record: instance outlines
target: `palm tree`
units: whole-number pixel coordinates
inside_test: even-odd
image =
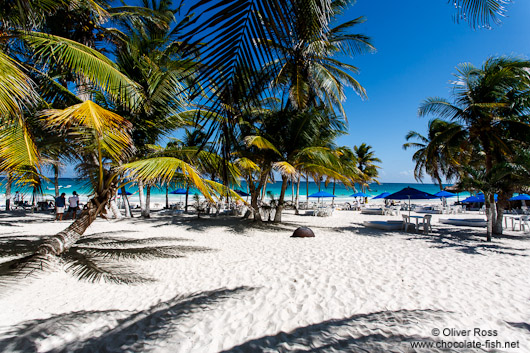
[[[530,132],[530,126],[528,118],[530,91],[529,61],[502,57],[488,59],[481,68],[477,68],[470,64],[459,65],[457,79],[454,83],[454,104],[442,98],[429,98],[420,105],[419,116],[433,114],[452,121],[446,125],[449,131],[439,134],[443,137],[450,137],[447,141],[453,146],[458,146],[464,135],[467,137],[467,148],[461,153],[468,153],[467,158],[479,160],[484,169],[483,173],[486,177],[491,176],[494,165],[510,161],[517,146],[526,146],[528,142],[527,136]],[[496,207],[493,195],[489,189],[484,191],[488,213],[488,221],[498,226],[487,228],[492,229],[494,233],[501,233],[502,212],[496,212],[491,208]],[[450,162],[461,170],[461,166],[456,163]],[[482,185],[492,184],[483,180]],[[455,157],[456,162],[463,157]],[[510,198],[503,195],[502,199]],[[448,159],[442,156],[440,160]],[[508,189],[500,192],[507,193]],[[492,239],[489,232],[488,239]]]
[[[367,187],[369,186],[369,183],[374,182],[378,183],[377,179],[378,175],[378,170],[379,166],[374,163],[381,163],[381,160],[375,156],[375,152],[373,151],[371,146],[366,144],[367,143],[363,143],[358,146],[354,146],[354,152],[355,158],[357,162],[357,167],[359,171],[359,177],[358,182],[360,183],[362,192],[365,192]]]
[[[172,179],[177,171],[181,171],[184,177],[196,185],[207,198],[211,198],[212,187],[207,187],[194,167],[179,159],[170,157],[148,159],[134,162],[120,166],[121,162],[127,159],[133,152],[134,148],[130,134],[131,124],[122,117],[101,107],[90,101],[85,102],[62,110],[50,110],[45,113],[45,120],[48,125],[59,129],[63,129],[69,134],[71,143],[75,144],[80,157],[78,168],[88,175],[92,184],[93,196],[79,216],[69,227],[46,240],[37,250],[35,255],[38,259],[52,255],[60,255],[78,241],[88,227],[103,211],[110,199],[114,196],[119,184],[119,178],[125,171],[131,181],[142,180],[149,182],[156,180],[168,181]]]
[[[157,19],[156,23],[150,18],[142,18],[138,21],[121,21],[122,36],[116,36],[114,40],[116,48],[115,52],[117,64],[121,72],[138,84],[142,96],[135,106],[119,105],[114,110],[132,123],[132,136],[136,151],[131,160],[141,159],[150,152],[148,146],[158,143],[159,139],[185,123],[180,114],[183,107],[187,104],[186,90],[186,79],[189,62],[184,62],[179,53],[176,38],[180,24],[175,22],[175,14],[179,9],[171,9],[171,1],[154,2],[145,0],[141,4]],[[151,185],[146,185],[146,193],[144,199],[144,186],[142,181],[138,184],[142,216],[150,217],[150,191]]]
[[[467,155],[462,151],[467,148],[467,136],[458,122],[448,122],[438,119],[432,119],[428,125],[428,135],[424,136],[415,131],[410,131],[406,136],[407,141],[415,139],[419,142],[409,142],[402,145],[405,150],[410,148],[417,149],[412,158],[417,163],[413,174],[416,180],[421,181],[426,173],[442,188],[443,179],[450,180],[453,178],[458,178],[459,172],[458,165],[465,165],[468,161],[460,160]]]
[[[97,51],[72,40],[36,31],[42,24],[45,16],[58,10],[66,2],[49,0],[46,1],[32,2],[18,1],[2,7],[0,11],[0,21],[2,28],[0,38],[2,43],[0,53],[0,86],[5,87],[0,94],[0,124],[3,130],[0,149],[0,172],[8,172],[17,180],[23,183],[37,184],[41,170],[40,156],[33,139],[33,134],[28,125],[27,117],[31,117],[42,100],[36,89],[35,79],[46,81],[49,86],[62,86],[49,77],[43,69],[52,65],[57,65],[84,78],[116,99],[131,104],[138,98],[135,83],[117,71],[115,65],[107,58]],[[30,65],[24,65],[18,59],[31,56]],[[30,52],[22,56],[19,47]],[[17,9],[25,12],[16,14]],[[31,77],[25,70],[30,69]],[[68,90],[62,87],[63,94]]]
[[[356,93],[362,97],[367,96],[364,88],[353,78],[349,72],[357,73],[358,69],[354,66],[347,64],[336,59],[336,55],[349,56],[375,51],[368,37],[360,34],[351,34],[351,29],[365,20],[361,17],[334,26],[324,27],[316,26],[311,22],[306,22],[306,14],[302,11],[294,13],[294,31],[287,34],[277,30],[278,35],[266,40],[261,40],[260,44],[276,52],[276,57],[269,65],[280,65],[280,70],[274,74],[273,80],[274,86],[282,89],[289,95],[288,106],[299,110],[305,110],[314,105],[325,104],[330,108],[336,107],[340,115],[347,117],[341,103],[345,98],[344,86],[348,86],[353,88]],[[353,2],[349,1],[331,1],[330,24]]]

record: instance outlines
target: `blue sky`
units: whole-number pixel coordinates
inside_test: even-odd
[[[338,144],[352,146],[365,142],[371,145],[382,162],[380,182],[413,182],[414,164],[411,159],[413,150],[402,150],[406,133],[412,129],[425,134],[428,118],[418,118],[417,109],[422,100],[431,96],[450,97],[450,83],[459,63],[470,62],[479,67],[489,56],[508,55],[530,58],[530,1],[518,0],[508,6],[508,16],[504,18],[502,24],[491,29],[472,30],[467,23],[456,24],[453,20],[454,8],[444,0],[417,0],[399,1],[359,0],[344,16],[348,18],[363,16],[368,20],[355,31],[370,36],[378,52],[347,60],[362,71],[355,77],[367,89],[368,99],[363,101],[351,91],[345,104],[350,129],[349,136],[341,137]],[[423,181],[430,184],[430,177]]]
[[[510,55],[530,59],[530,0],[517,0],[508,7],[507,17],[502,19],[502,24],[490,30],[484,29],[472,30],[466,22],[457,24],[453,21],[454,9],[446,0],[411,0],[403,1],[381,0],[357,0],[339,22],[362,16],[367,20],[353,31],[370,36],[378,52],[343,60],[356,66],[362,71],[354,77],[367,89],[368,99],[362,101],[352,90],[348,90],[345,105],[349,126],[349,135],[339,138],[339,145],[354,146],[364,142],[371,145],[382,162],[379,181],[384,182],[414,182],[412,156],[414,150],[402,150],[407,131],[414,130],[425,134],[428,118],[417,118],[417,109],[422,100],[431,96],[450,97],[450,83],[459,63],[470,62],[479,67],[489,56]],[[73,167],[68,165],[63,175],[67,177],[74,176]],[[432,183],[428,176],[423,182]]]

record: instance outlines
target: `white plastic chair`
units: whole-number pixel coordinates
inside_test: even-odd
[[[411,223],[410,222],[410,217],[408,215],[402,214],[403,222],[402,230],[408,231],[409,226],[415,226]]]
[[[428,234],[430,230],[431,231],[432,231],[432,227],[431,223],[432,215],[426,215],[423,217],[423,221],[421,224],[422,229],[424,234]]]
[[[519,223],[519,230],[521,230],[525,232],[530,231],[529,216],[525,215],[513,219],[515,220],[514,221],[512,230],[517,224],[518,221]]]

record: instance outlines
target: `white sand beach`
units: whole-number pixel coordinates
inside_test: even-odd
[[[120,270],[145,280],[129,284],[81,281],[58,265],[54,271],[21,280],[16,285],[2,288],[0,300],[0,352],[285,352],[300,351],[333,352],[421,352],[452,351],[530,352],[530,237],[519,231],[511,231],[487,244],[484,240],[485,229],[442,225],[436,220],[447,215],[433,215],[434,232],[428,235],[364,228],[363,220],[402,219],[398,216],[372,216],[350,211],[335,211],[331,217],[296,216],[287,210],[282,224],[256,224],[233,217],[207,217],[200,219],[192,215],[170,215],[159,211],[149,221],[137,218],[117,221],[96,220],[85,235],[100,247],[143,247],[156,248],[181,257],[131,259],[123,258],[117,263],[128,266]],[[50,214],[2,214],[0,220],[0,244],[5,261],[13,258],[17,245],[21,250],[29,241],[54,234],[67,226],[68,222],[53,222]],[[311,226],[316,238],[289,238],[298,226]],[[413,348],[414,342],[432,342],[440,345],[430,348]],[[465,341],[475,348],[454,348],[451,344]]]

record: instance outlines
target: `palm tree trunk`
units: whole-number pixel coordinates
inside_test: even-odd
[[[140,182],[139,180],[138,185],[139,198],[140,204],[141,213],[142,217],[145,211],[145,205],[144,188],[144,184],[141,180]]]
[[[111,212],[114,217],[114,218],[119,219],[123,218],[123,217],[120,212],[115,200],[113,199],[111,200],[110,200],[108,204],[110,212]]]
[[[293,205],[294,203],[294,195],[295,197],[294,188],[294,180],[295,179],[291,178],[291,201]]]
[[[11,195],[12,182],[11,173],[8,173],[7,176],[6,191],[5,196],[6,194],[6,211],[9,211],[10,209]]]
[[[150,218],[150,197],[151,185],[146,185],[146,196],[145,209],[142,215],[145,218]]]
[[[492,239],[493,229],[493,225],[495,222],[495,204],[491,202],[491,198],[494,196],[488,192],[488,193],[484,192],[487,221],[487,240],[489,243]]]
[[[298,215],[299,215],[299,202],[300,186],[300,182],[301,176],[302,175],[298,174],[297,179],[296,195],[295,202],[295,214]]]
[[[165,208],[168,209],[169,209],[169,187],[166,183],[165,190],[165,197],[166,203]]]
[[[249,189],[251,192],[251,205],[254,221],[261,222],[262,220],[260,212],[260,207],[258,203],[260,192],[266,183],[268,175],[268,171],[262,171],[260,177],[259,182],[257,187],[253,184],[252,177],[253,176],[249,176]]]
[[[54,176],[54,183],[55,193],[55,197],[58,197],[59,195],[59,180],[58,182],[59,176],[59,168],[58,164],[53,164]]]
[[[185,211],[186,213],[188,212],[188,208],[189,192],[189,184],[187,184],[186,187],[185,205]]]
[[[335,179],[333,179],[333,195],[335,195],[335,189],[336,183]],[[334,203],[335,199],[333,196],[332,201],[332,208],[334,207]]]
[[[310,208],[309,207],[309,187],[308,176],[310,175],[306,174],[306,209]]]
[[[130,209],[130,206],[128,198],[126,194],[126,191],[125,186],[122,186],[121,188],[123,203],[124,203],[125,215],[126,218],[132,218],[132,213]]]
[[[81,238],[86,230],[97,217],[104,209],[114,192],[114,187],[111,187],[92,199],[87,204],[87,208],[83,210],[73,223],[64,230],[45,240],[37,249],[35,254],[47,256],[54,255],[58,256],[65,252]]]
[[[266,194],[266,190],[268,182],[268,175],[267,175],[263,186],[261,198],[262,201],[262,203],[265,198]]]
[[[277,223],[281,222],[281,217],[284,206],[284,198],[285,194],[288,184],[288,177],[286,176],[282,176],[282,184],[279,199],[274,218],[274,222]]]
[[[503,190],[499,193],[498,197],[498,201],[496,204],[496,221],[493,226],[493,235],[503,235],[503,229],[502,225],[503,221],[503,215],[504,211],[509,204],[509,199],[513,193],[513,189],[509,188]]]

